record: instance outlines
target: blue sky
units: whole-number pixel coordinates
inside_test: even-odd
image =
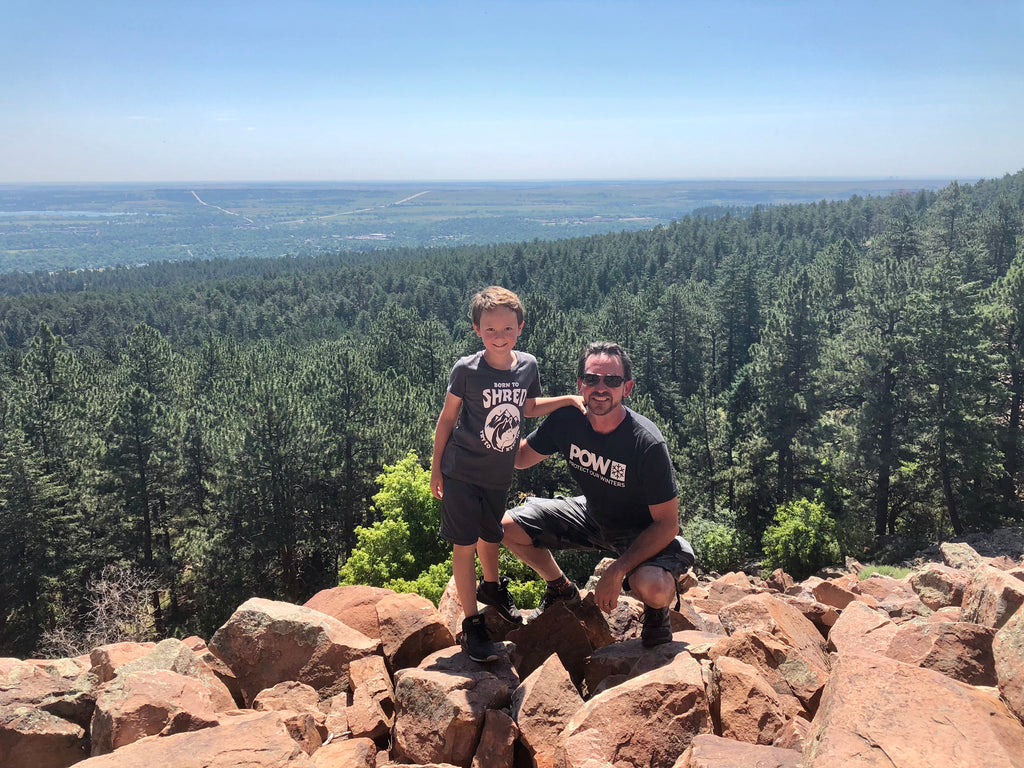
[[[0,25],[0,183],[142,181],[637,179],[997,177],[1024,169],[1024,2],[986,0],[925,2],[800,0],[469,2],[335,2],[304,0],[217,2],[5,0]]]

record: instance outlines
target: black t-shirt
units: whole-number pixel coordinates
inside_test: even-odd
[[[567,461],[570,471],[586,498],[589,511],[600,526],[611,531],[640,531],[653,523],[648,506],[669,501],[678,495],[671,459],[663,436],[653,422],[628,408],[623,422],[611,433],[602,434],[593,430],[586,416],[574,407],[564,407],[552,413],[527,439],[531,448],[545,456],[560,451]]]

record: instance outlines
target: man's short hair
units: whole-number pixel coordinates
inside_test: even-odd
[[[509,309],[515,313],[519,324],[523,324],[525,315],[523,305],[519,297],[513,292],[500,286],[490,286],[481,290],[472,297],[470,304],[470,312],[473,325],[478,327],[483,312],[501,308]]]
[[[577,378],[582,379],[585,369],[586,362],[590,356],[604,354],[611,356],[619,357],[622,365],[624,378],[628,381],[633,379],[632,370],[632,362],[627,352],[617,343],[606,341],[590,343],[583,351],[578,360]]]

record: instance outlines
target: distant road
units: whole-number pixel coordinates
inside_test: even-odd
[[[329,219],[334,217],[369,212],[377,209],[390,207],[400,205],[423,195],[431,193],[429,190],[414,194],[396,202],[348,211],[343,211],[323,216],[313,217],[317,220]],[[278,223],[282,224],[292,224],[303,223],[307,219],[297,219]]]
[[[238,216],[249,223],[255,225],[255,222],[249,218],[235,212],[229,211],[216,205],[212,205],[202,200],[194,190],[190,190],[191,193],[201,205],[213,208],[229,215]]]

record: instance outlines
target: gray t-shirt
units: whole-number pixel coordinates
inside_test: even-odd
[[[450,375],[448,391],[462,400],[459,420],[445,448],[440,468],[444,475],[483,487],[506,489],[511,485],[515,459],[520,440],[526,399],[539,397],[541,392],[537,360],[532,354],[516,351],[512,370],[493,369],[484,358],[484,351],[457,360]]]

